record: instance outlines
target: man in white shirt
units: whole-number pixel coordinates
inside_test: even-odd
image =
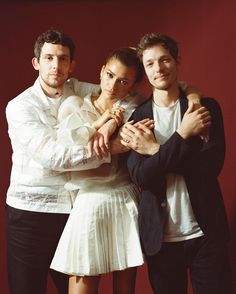
[[[225,153],[225,143],[223,121],[220,107],[214,98],[202,98],[201,102],[203,106],[195,110],[192,103],[188,104],[186,97],[179,88],[177,79],[179,63],[178,48],[176,41],[166,35],[156,34],[147,34],[140,41],[138,47],[138,53],[143,63],[148,80],[153,87],[153,94],[148,101],[136,109],[132,117],[136,122],[145,118],[154,119],[155,124],[153,132],[144,127],[138,129],[128,123],[121,133],[124,145],[133,149],[128,159],[128,166],[132,180],[142,189],[139,207],[139,219],[140,233],[144,251],[146,255],[149,277],[153,291],[158,294],[187,294],[187,271],[190,271],[193,290],[195,294],[231,294],[231,287],[226,245],[229,237],[229,232],[225,210],[219,184],[217,178],[223,166]],[[202,140],[201,133],[209,131],[209,139]]]
[[[89,156],[87,148],[79,145],[70,147],[58,143],[56,137],[57,111],[62,101],[71,95],[78,95],[82,97],[91,92],[97,92],[100,86],[81,82],[69,77],[74,67],[74,51],[75,47],[71,38],[61,32],[54,30],[49,30],[40,35],[36,41],[34,50],[35,56],[32,61],[34,69],[39,72],[39,76],[33,85],[8,103],[6,110],[9,132],[13,150],[11,180],[7,195],[7,239],[9,286],[11,294],[41,294],[46,293],[47,279],[50,263],[73,203],[73,195],[64,189],[64,185],[68,180],[68,171],[74,171],[95,168],[106,162],[110,162],[109,156],[99,160],[93,155]],[[67,285],[67,277],[57,272],[50,271],[59,293],[66,294],[68,290]]]

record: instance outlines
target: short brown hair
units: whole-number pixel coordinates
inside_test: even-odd
[[[169,52],[176,62],[178,58],[178,45],[176,41],[170,37],[169,36],[158,33],[150,33],[145,35],[141,38],[137,47],[137,52],[138,56],[142,62],[143,53],[145,50],[154,46],[160,44],[169,51]]]

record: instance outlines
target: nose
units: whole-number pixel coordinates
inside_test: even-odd
[[[161,68],[161,63],[157,61],[155,61],[154,64],[154,68],[156,72],[160,72]]]
[[[59,58],[55,57],[54,59],[53,57],[52,66],[55,70],[56,69],[59,67]]]
[[[118,83],[119,81],[115,79],[111,80],[110,86],[111,88],[111,90],[113,90],[117,89]]]

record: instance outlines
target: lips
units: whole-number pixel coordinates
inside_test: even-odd
[[[162,75],[154,76],[155,81],[156,80],[163,80],[169,75],[167,74],[160,74]]]
[[[112,96],[115,95],[115,91],[113,90],[106,90],[107,93]]]
[[[50,76],[55,77],[57,78],[62,76],[62,74],[60,73],[51,73]]]

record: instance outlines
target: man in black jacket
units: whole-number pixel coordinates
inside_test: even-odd
[[[153,94],[148,101],[136,109],[133,115],[134,122],[147,118],[154,119],[155,124],[153,132],[141,125],[137,129],[131,124],[127,124],[121,133],[124,145],[134,149],[130,153],[128,160],[128,166],[132,179],[142,189],[139,207],[139,217],[140,233],[144,252],[146,257],[150,282],[154,293],[163,294],[187,294],[187,271],[190,271],[193,290],[195,294],[226,294],[230,293],[227,251],[226,245],[229,237],[229,232],[225,210],[220,188],[217,178],[223,166],[225,153],[225,143],[223,121],[220,106],[213,98],[202,98],[202,107],[195,109],[192,103],[188,103],[186,98],[179,88],[177,76],[179,64],[178,47],[176,41],[166,35],[154,34],[147,34],[140,41],[138,47],[138,53],[143,63],[149,81],[153,87]],[[205,131],[209,135],[202,136]]]

